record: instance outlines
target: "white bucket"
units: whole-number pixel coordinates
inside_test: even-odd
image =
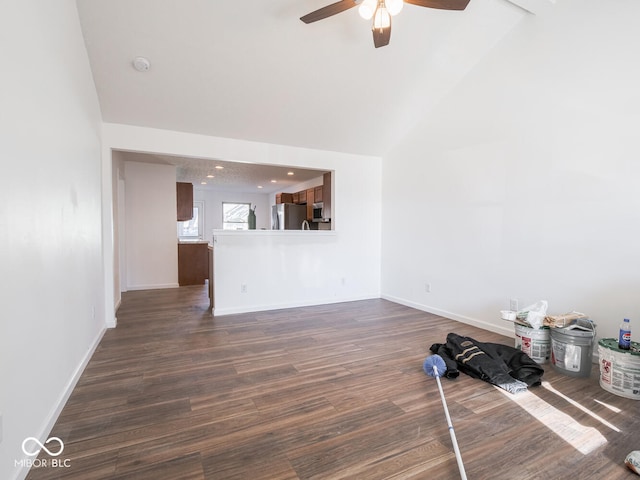
[[[537,363],[540,364],[548,363],[550,355],[550,331],[548,327],[538,329],[534,329],[517,323],[515,323],[515,348],[521,350]]]
[[[608,338],[602,339],[598,342],[598,347],[600,370],[600,385],[603,389],[620,396],[636,400],[640,400],[640,344],[636,342],[631,342],[632,346],[636,350],[623,350],[618,348],[618,339]]]

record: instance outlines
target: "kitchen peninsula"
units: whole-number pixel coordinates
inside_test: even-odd
[[[330,303],[336,299],[344,288],[345,280],[344,265],[340,265],[339,236],[336,231],[284,230],[213,230],[214,277],[216,278],[214,296],[216,300],[215,314],[220,315],[250,311],[258,311],[321,303]]]

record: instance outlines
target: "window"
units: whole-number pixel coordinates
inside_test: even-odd
[[[193,205],[193,216],[191,220],[177,222],[178,226],[178,238],[190,240],[197,239],[203,239],[203,229],[204,207],[204,202],[200,201],[196,201]]]
[[[248,230],[248,217],[251,204],[249,203],[233,203],[223,202],[223,230]]]

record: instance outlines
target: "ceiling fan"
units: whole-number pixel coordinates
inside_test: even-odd
[[[430,8],[449,10],[464,10],[470,0],[350,0],[342,0],[312,12],[300,18],[305,23],[312,23],[329,17],[352,8],[359,4],[359,12],[362,17],[366,19],[373,19],[372,29],[374,44],[376,48],[384,46],[388,44],[390,40],[391,28],[391,17],[400,12],[404,3]]]

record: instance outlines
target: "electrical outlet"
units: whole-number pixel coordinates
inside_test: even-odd
[[[518,311],[518,299],[510,299],[510,303],[509,303],[511,312],[512,311]]]
[[[341,284],[343,287],[346,283],[346,281],[345,277],[341,277]]]
[[[241,293],[247,293],[247,284],[242,283],[240,289]]]
[[[425,283],[425,292],[427,293],[431,293],[431,284],[429,283]]]

